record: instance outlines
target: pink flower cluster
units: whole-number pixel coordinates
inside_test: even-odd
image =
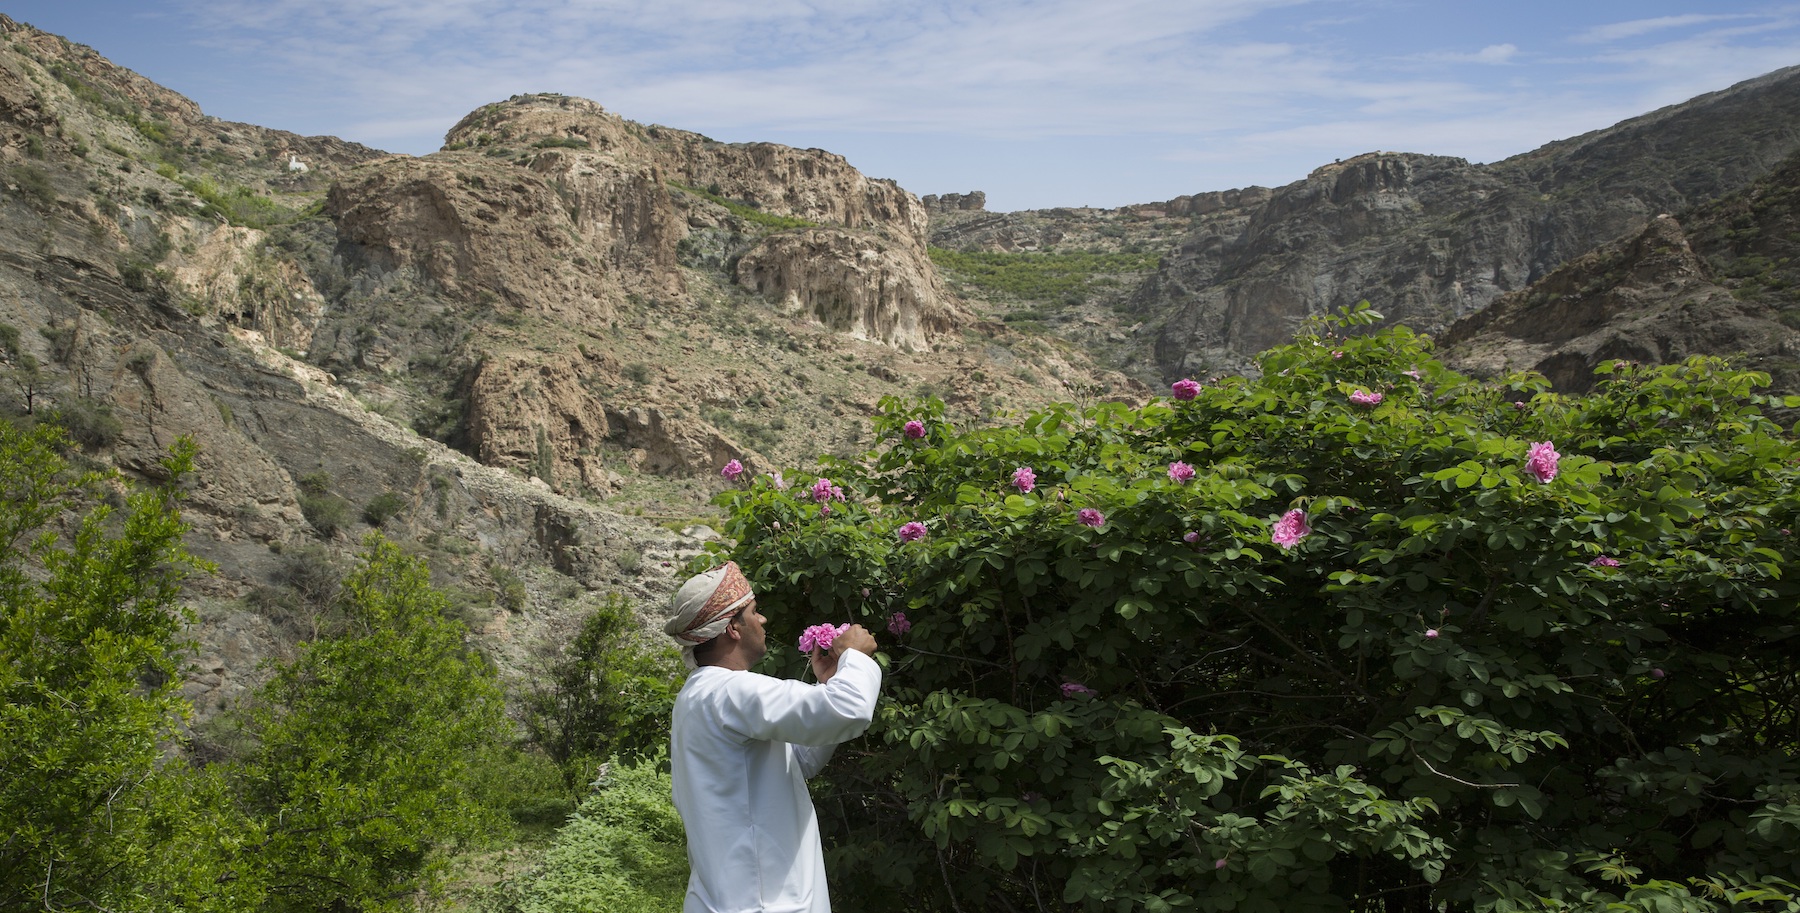
[[[1349,395],[1349,401],[1359,406],[1372,407],[1382,402],[1383,396],[1380,392],[1367,392],[1359,388]]]
[[[1526,462],[1526,469],[1541,483],[1547,483],[1554,479],[1558,473],[1558,462],[1560,457],[1550,441],[1531,443]]]
[[[842,488],[834,484],[827,478],[820,477],[812,486],[811,493],[815,501],[821,503],[833,500],[844,501],[845,497]]]
[[[1183,379],[1173,383],[1171,387],[1171,393],[1177,400],[1188,401],[1195,399],[1200,391],[1201,385],[1193,379]]]
[[[897,533],[900,542],[913,542],[925,538],[928,530],[922,522],[912,521],[901,526]]]
[[[1170,479],[1178,484],[1184,484],[1192,480],[1195,476],[1195,470],[1193,466],[1181,461],[1169,463],[1167,472]]]
[[[1020,493],[1029,493],[1034,489],[1036,477],[1032,467],[1026,466],[1016,468],[1012,476],[1012,483]]]
[[[926,437],[926,429],[923,423],[917,420],[910,420],[904,424],[904,436],[910,439],[920,439]]]
[[[1061,692],[1065,699],[1073,698],[1078,695],[1092,695],[1096,693],[1094,690],[1079,682],[1073,681],[1067,681],[1060,686]]]
[[[835,639],[849,629],[850,624],[846,623],[841,625],[821,624],[810,626],[803,631],[798,643],[799,649],[803,652],[810,653],[814,648],[824,651],[829,651]]]
[[[887,628],[893,635],[900,636],[905,634],[911,629],[912,625],[903,612],[894,612],[890,618],[888,623]]]
[[[744,465],[737,459],[732,459],[725,464],[721,471],[721,475],[728,481],[735,482],[747,471]]]
[[[1101,511],[1091,508],[1082,508],[1077,513],[1077,520],[1083,525],[1094,528],[1102,527],[1106,521]]]
[[[1304,510],[1296,508],[1288,511],[1273,525],[1271,536],[1273,543],[1285,549],[1290,549],[1311,533]]]
[[[1606,555],[1602,555],[1595,558],[1589,562],[1589,566],[1596,567],[1616,567],[1620,566],[1620,562],[1614,558]]]

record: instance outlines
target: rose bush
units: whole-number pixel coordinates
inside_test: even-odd
[[[1372,312],[1358,309],[1312,325],[1294,343],[1262,355],[1259,379],[1221,378],[1185,401],[1050,407],[1008,427],[956,429],[939,403],[885,402],[877,439],[900,442],[907,420],[931,425],[931,441],[827,463],[848,498],[833,509],[763,478],[720,498],[730,508],[728,552],[754,581],[775,643],[821,615],[871,625],[903,611],[911,630],[882,644],[890,672],[875,725],[813,787],[841,905],[864,910],[1608,910],[1788,908],[1800,877],[1800,591],[1793,578],[1797,445],[1763,411],[1800,405],[1758,396],[1765,377],[1707,359],[1661,368],[1602,365],[1593,395],[1560,397],[1537,375],[1476,382],[1433,362],[1428,342],[1400,327],[1371,333]],[[1277,524],[1297,510],[1306,539],[1276,546]],[[899,546],[897,528],[929,521],[931,538]],[[1379,410],[1351,404],[1351,392],[1387,388]],[[767,662],[797,674],[805,658],[782,650]],[[1104,513],[1104,526],[1078,522],[1081,509]],[[1171,462],[1193,466],[1194,478],[1172,479]],[[1417,365],[1421,382],[1389,385]]]

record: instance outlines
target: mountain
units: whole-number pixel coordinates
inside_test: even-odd
[[[1592,387],[1595,366],[1610,359],[1665,364],[1704,354],[1735,355],[1743,368],[1769,373],[1777,391],[1800,392],[1800,240],[1800,157],[1799,153],[1740,190],[1680,213],[1658,215],[1640,232],[1571,261],[1526,289],[1503,296],[1484,310],[1457,321],[1442,338],[1445,360],[1463,370],[1483,376],[1510,370],[1534,370],[1546,375],[1558,389],[1579,392]]]
[[[1786,378],[1791,211],[1783,209],[1800,108],[1793,69],[1494,165],[1378,152],[1326,166],[1291,186],[1202,193],[1122,209],[987,213],[977,193],[920,198],[823,150],[718,142],[688,131],[628,121],[587,100],[543,92],[494,101],[449,127],[442,150],[418,158],[221,119],[82,46],[0,16],[0,408],[17,423],[53,419],[72,431],[87,464],[152,479],[170,442],[188,434],[202,447],[187,510],[192,548],[221,569],[191,590],[200,671],[187,686],[203,721],[255,682],[259,663],[313,634],[360,536],[377,528],[427,560],[458,615],[514,683],[524,679],[607,593],[637,599],[647,633],[686,559],[703,548],[726,460],[764,471],[875,445],[867,420],[884,396],[939,396],[962,423],[1070,397],[1142,400],[1167,377],[1239,366],[1310,314],[1367,297],[1392,317],[1435,332],[1500,300],[1487,321],[1453,332],[1453,354],[1476,366],[1540,366],[1573,386],[1585,375],[1550,358],[1673,357],[1782,333],[1757,361]],[[1731,307],[1744,332],[1679,337],[1615,328],[1656,286],[1706,302],[1691,320],[1715,329]],[[1650,228],[1641,245],[1599,250]]]
[[[450,128],[442,151],[416,158],[219,119],[84,47],[0,16],[0,410],[17,423],[55,418],[78,438],[87,463],[153,479],[161,452],[180,434],[202,448],[186,511],[192,548],[220,568],[192,590],[201,671],[187,687],[203,721],[254,682],[259,662],[310,636],[358,538],[377,527],[430,562],[435,580],[508,676],[526,676],[608,592],[637,598],[648,630],[686,560],[704,544],[721,465],[733,458],[765,471],[872,445],[867,419],[883,396],[938,394],[962,421],[1069,395],[1070,385],[1142,396],[1143,389],[1067,347],[975,317],[943,284],[928,258],[922,203],[892,182],[863,176],[834,153],[764,144],[723,144],[689,132],[628,122],[590,101],[553,94],[523,95],[481,107]]]
[[[1146,229],[1177,214],[1188,223],[1159,264],[1119,303],[1110,332],[1129,335],[1115,356],[1122,367],[1150,382],[1247,369],[1254,354],[1287,339],[1304,319],[1367,299],[1392,320],[1435,334],[1509,293],[1518,292],[1595,248],[1637,232],[1657,214],[1677,212],[1728,193],[1769,172],[1800,146],[1800,68],[1790,68],[1488,166],[1450,157],[1378,151],[1321,166],[1303,180],[1276,189],[1247,188],[1061,219],[1054,212],[1003,214],[946,213],[932,243],[964,249],[1059,249],[1064,235],[1101,220],[1120,232]]]

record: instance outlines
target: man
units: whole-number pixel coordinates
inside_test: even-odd
[[[830,908],[815,812],[804,781],[822,770],[838,743],[860,735],[872,720],[882,673],[873,657],[875,638],[859,624],[838,635],[829,651],[813,650],[810,660],[818,684],[777,679],[747,671],[767,653],[764,623],[749,584],[733,562],[688,580],[674,597],[674,613],[664,630],[675,638],[692,673],[679,694],[674,708],[671,741],[673,797],[687,833],[691,875],[683,913],[829,913]]]

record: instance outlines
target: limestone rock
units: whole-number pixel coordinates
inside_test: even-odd
[[[928,261],[922,264],[909,248],[891,244],[868,234],[828,228],[772,234],[739,260],[736,281],[830,328],[857,338],[917,349],[930,349],[933,340],[954,328],[966,317],[946,303],[948,296]]]

